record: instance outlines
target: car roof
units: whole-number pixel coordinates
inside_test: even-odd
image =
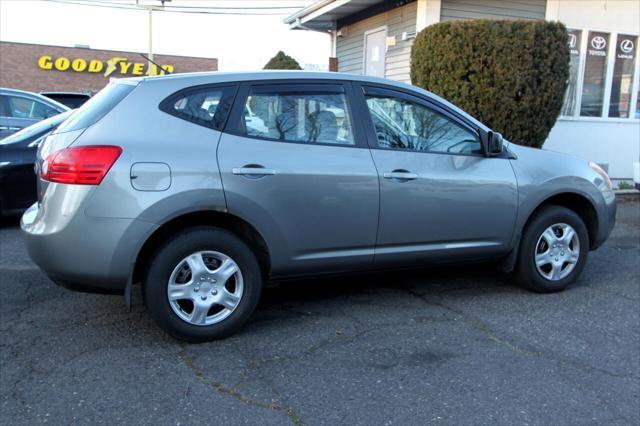
[[[142,81],[184,80],[205,80],[213,82],[233,82],[259,80],[281,80],[294,79],[298,80],[302,79],[317,80],[343,80],[376,83],[390,84],[408,87],[413,87],[404,83],[377,77],[336,72],[327,72],[296,70],[261,70],[259,71],[221,72],[217,71],[185,73],[181,73],[139,77],[121,79],[121,80]]]
[[[40,94],[23,90],[0,87],[0,95],[16,95],[25,97],[40,101],[49,105],[57,109],[61,112],[69,110],[70,108],[52,99],[46,97]]]
[[[175,82],[179,81],[184,85],[195,85],[268,80],[320,80],[351,81],[363,83],[381,84],[415,92],[444,105],[470,120],[483,129],[490,130],[487,126],[450,102],[424,89],[402,82],[378,77],[336,72],[324,72],[297,70],[262,70],[258,71],[224,72],[215,71],[171,74],[118,79],[113,80],[136,85],[140,83],[149,84],[161,84],[165,82]]]

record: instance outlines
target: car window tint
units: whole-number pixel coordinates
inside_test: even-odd
[[[73,110],[69,110],[38,122],[22,129],[0,140],[0,145],[6,145],[24,141],[25,140],[46,132],[50,132],[56,127],[70,116],[73,112]]]
[[[2,95],[0,95],[0,116],[5,117],[9,117],[10,115],[8,110],[7,101],[7,97]]]
[[[86,128],[97,122],[116,106],[120,102],[136,87],[132,85],[112,82],[110,83],[93,97],[85,103],[67,120],[53,133],[61,133]]]
[[[207,87],[201,87],[186,90],[173,95],[162,102],[160,106],[161,110],[185,120],[201,125],[219,130],[223,127],[231,106],[234,88],[232,87],[219,87],[215,88]]]
[[[366,96],[369,111],[374,124],[379,146],[384,148],[430,152],[440,152],[462,154],[482,154],[482,149],[478,137],[475,133],[451,119],[423,105],[399,98],[374,95]]]
[[[355,141],[353,134],[352,122],[348,111],[346,95],[339,93],[325,93],[318,91],[302,91],[296,92],[253,93],[248,97],[243,116],[243,123],[246,135],[250,136],[275,140],[297,142],[354,145]]]
[[[46,118],[59,114],[59,111],[41,102],[22,97],[14,96],[9,96],[8,101],[10,112],[10,116],[15,118],[32,119],[40,120]]]

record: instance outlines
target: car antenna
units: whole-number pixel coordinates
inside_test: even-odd
[[[171,74],[171,71],[168,70],[164,68],[149,58],[145,55],[141,53],[138,54],[143,57],[146,60],[150,62],[158,67],[158,69],[162,70],[167,74]]]

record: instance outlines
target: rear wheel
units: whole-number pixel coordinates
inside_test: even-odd
[[[215,228],[198,228],[185,231],[168,241],[156,254],[152,260],[145,278],[143,292],[147,308],[160,327],[176,338],[193,342],[212,340],[225,337],[237,331],[248,319],[257,305],[262,286],[259,266],[253,253],[244,242],[226,230]]]
[[[566,208],[558,206],[545,206],[533,216],[523,232],[518,258],[516,273],[521,284],[534,291],[541,292],[553,292],[562,290],[578,279],[585,265],[589,249],[589,244],[587,228],[579,216],[574,212]]]

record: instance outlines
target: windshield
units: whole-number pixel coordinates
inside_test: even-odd
[[[57,129],[55,133],[62,133],[86,128],[97,122],[109,112],[133,90],[136,86],[129,84],[111,82],[97,94],[85,103],[66,121]]]
[[[1,140],[0,141],[0,145],[6,145],[21,142],[25,140],[39,135],[45,133],[58,126],[72,114],[74,110],[70,110],[40,121],[17,132]]]

